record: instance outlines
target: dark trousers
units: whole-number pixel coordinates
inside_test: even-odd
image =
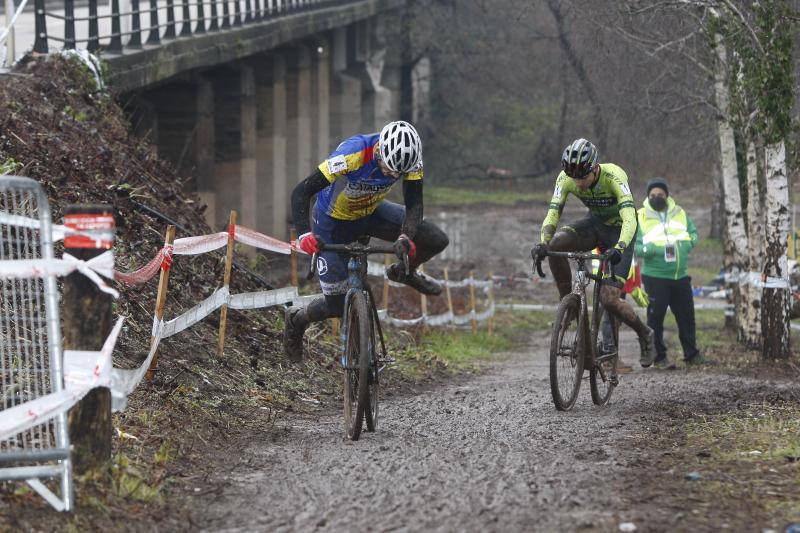
[[[684,360],[691,360],[699,354],[696,345],[696,330],[694,308],[691,280],[689,276],[676,280],[657,278],[643,275],[642,280],[649,298],[649,303],[647,311],[647,324],[655,333],[655,344],[657,352],[657,361],[662,360],[668,355],[663,338],[663,324],[668,306],[674,315],[677,323],[680,342],[683,350]]]

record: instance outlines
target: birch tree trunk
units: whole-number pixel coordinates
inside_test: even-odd
[[[762,272],[764,250],[764,216],[763,201],[760,184],[760,174],[761,166],[757,164],[757,151],[755,142],[749,140],[747,154],[747,192],[748,196],[747,211],[747,234],[748,244],[746,265],[750,272]],[[740,298],[738,303],[739,325],[739,339],[750,348],[760,349],[762,345],[761,304],[761,288],[748,283],[740,285]],[[758,149],[759,154],[764,153]]]
[[[764,342],[763,353],[764,358],[789,358],[791,349],[789,321],[790,299],[787,240],[790,229],[790,213],[785,143],[768,144],[765,149],[766,189],[765,207],[767,215],[766,222],[766,248],[764,270],[769,285],[763,290],[762,305],[762,334]]]
[[[725,229],[725,269],[732,273],[740,272],[744,263],[743,259],[747,246],[747,237],[744,227],[739,186],[734,131],[729,119],[731,115],[729,87],[727,77],[727,51],[722,36],[717,34],[715,38],[717,60],[714,83],[716,103],[718,110],[718,134],[720,153],[720,165],[722,177],[722,190],[724,199]],[[733,302],[739,302],[740,285],[735,282],[731,287]],[[740,318],[735,312],[733,319],[738,326]]]

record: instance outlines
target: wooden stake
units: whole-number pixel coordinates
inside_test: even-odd
[[[476,308],[475,307],[475,293],[473,281],[474,281],[474,272],[470,270],[470,285],[469,289],[470,299],[470,308],[472,316],[471,321],[471,325],[472,333],[477,333],[477,321],[475,317]]]
[[[493,286],[494,288],[493,279],[493,274],[491,271],[489,274],[489,279],[490,283],[488,293],[488,304],[490,309],[493,307],[494,303]],[[493,335],[494,316],[490,315],[488,319],[488,331],[489,337]]]
[[[332,318],[331,321],[332,334],[334,337],[338,337],[339,333],[340,321],[340,319],[336,318]]]
[[[384,276],[383,287],[383,301],[382,299],[384,309],[388,312],[389,306],[389,282],[388,277]],[[390,264],[390,258],[389,254],[384,254],[384,267],[387,268]]]
[[[290,228],[290,241],[293,245],[291,249],[290,255],[291,269],[291,286],[298,287],[298,255],[295,248],[297,239],[297,234],[295,228]]]
[[[229,233],[224,275],[224,287],[229,287],[232,268],[235,240],[235,228],[237,216],[237,212],[233,210],[230,215],[229,224]],[[224,348],[228,309],[227,304],[223,304],[221,308],[219,335],[218,355],[221,359],[224,355]]]
[[[455,318],[455,314],[454,312],[450,286],[449,281],[449,274],[448,269],[446,266],[444,269],[444,275],[446,296],[449,313]]]
[[[162,262],[162,266],[160,274],[155,307],[155,317],[160,322],[163,318],[167,292],[170,269],[169,268],[169,262]],[[158,362],[158,354],[156,353],[151,361],[151,364],[146,374],[146,378],[148,382],[152,382]],[[170,225],[167,228],[165,236],[165,248],[169,247],[173,244],[175,233],[175,226]],[[150,350],[152,350],[156,340],[156,336],[151,336]]]

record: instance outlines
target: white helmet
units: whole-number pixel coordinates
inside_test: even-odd
[[[421,160],[421,141],[417,132],[411,124],[403,121],[393,121],[382,128],[380,135],[380,155],[387,167],[393,172],[408,172],[414,169]]]

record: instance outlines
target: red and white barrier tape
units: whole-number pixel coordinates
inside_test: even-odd
[[[69,254],[65,253],[62,259],[47,260],[43,259],[25,260],[12,260],[0,261],[0,278],[11,279],[18,279],[39,278],[49,276],[65,276],[77,270],[95,283],[101,291],[111,294],[115,298],[119,296],[118,292],[103,281],[100,275],[113,280],[114,274],[114,259],[113,252],[109,250],[94,258],[85,261],[76,258]]]
[[[769,289],[776,289],[791,290],[790,280],[787,278],[768,276],[762,272],[749,271],[751,272],[726,273],[724,277],[726,283],[737,284],[744,286],[748,285],[756,288]]]
[[[65,350],[64,355],[64,389],[16,406],[0,411],[0,441],[9,439],[28,429],[67,411],[93,388],[100,386],[111,387],[111,356],[125,318],[120,316],[100,351],[79,351]]]
[[[172,247],[166,247],[159,250],[158,254],[149,262],[143,267],[137,270],[130,272],[122,272],[114,269],[114,279],[127,285],[136,285],[145,283],[150,280],[162,269],[168,270],[171,265],[172,259]]]
[[[292,248],[291,244],[284,242],[241,225],[236,225],[234,237],[236,241],[256,248],[283,254],[289,254]]]
[[[129,285],[143,284],[153,278],[160,270],[168,270],[171,265],[173,255],[197,255],[210,252],[223,247],[227,244],[230,233],[231,232],[221,232],[213,234],[176,239],[171,247],[165,247],[158,251],[157,255],[143,267],[130,273],[115,271],[114,276],[116,280]],[[283,254],[290,254],[292,246],[289,244],[246,227],[237,225],[232,229],[234,238],[237,242],[257,248]]]
[[[441,314],[433,315],[424,315],[411,319],[401,319],[390,316],[385,309],[379,310],[378,314],[380,319],[396,327],[411,327],[422,324],[430,326],[440,326],[448,324],[460,325],[464,325],[474,320],[478,322],[483,322],[487,320],[495,314],[495,306],[491,304],[488,308],[481,312],[477,312],[471,311],[462,315],[455,315],[449,311]]]
[[[154,318],[152,333],[153,340],[148,354],[144,361],[139,367],[132,369],[123,369],[113,368],[111,371],[111,377],[112,411],[120,411],[124,410],[127,404],[127,399],[144,377],[151,364],[162,338],[163,322]]]

